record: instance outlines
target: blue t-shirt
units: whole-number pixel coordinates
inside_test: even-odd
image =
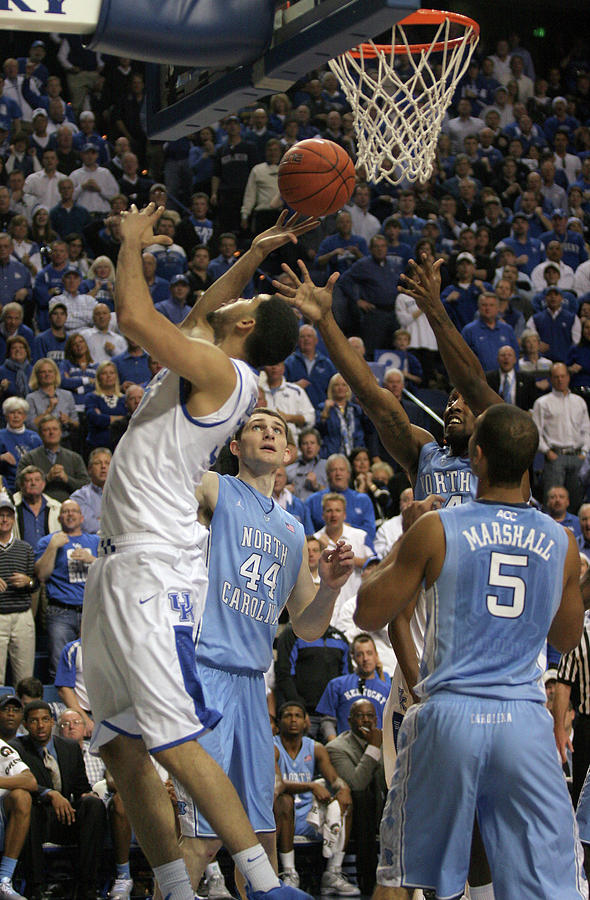
[[[428,614],[419,684],[415,691],[423,697],[442,691],[501,699],[545,701],[545,693],[540,680],[542,672],[536,659],[545,647],[548,630],[561,602],[563,575],[568,539],[565,529],[544,514],[524,504],[504,504],[479,500],[438,512],[445,532],[446,549],[445,560],[439,576],[428,593]]]
[[[280,614],[297,580],[302,561],[302,551],[305,538],[302,525],[276,503],[236,477],[219,475],[219,496],[210,524],[207,599],[197,644],[197,660],[230,670],[251,670],[267,672],[272,660],[272,648]]]
[[[83,603],[84,591],[90,564],[82,561],[72,559],[73,550],[84,548],[89,549],[93,556],[97,556],[99,541],[98,535],[89,534],[84,532],[80,535],[69,537],[68,543],[58,549],[53,572],[46,582],[46,586],[49,602],[56,601],[74,607],[81,608]],[[40,539],[35,550],[35,561],[39,560],[46,550],[52,535],[48,534]]]
[[[380,679],[376,673],[372,679],[365,679],[357,674],[349,674],[337,677],[329,681],[316,708],[318,714],[331,716],[337,719],[337,730],[339,734],[350,728],[348,718],[351,706],[359,699],[369,700],[375,708],[377,715],[377,727],[382,729],[382,719],[383,711],[391,686],[391,680],[388,674],[384,672],[384,680]]]

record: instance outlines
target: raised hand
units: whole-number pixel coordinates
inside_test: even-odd
[[[294,214],[288,218],[288,211],[284,210],[280,215],[275,225],[255,237],[252,242],[251,249],[259,251],[265,256],[290,241],[296,243],[299,236],[319,226],[319,219],[312,217],[304,218],[298,224],[299,214]]]
[[[345,584],[353,570],[354,566],[354,556],[351,545],[347,544],[341,539],[333,550],[325,548],[321,555],[319,565],[319,573],[322,581],[331,589],[338,590]]]
[[[121,236],[123,241],[137,242],[143,247],[156,243],[163,245],[172,245],[172,239],[165,235],[154,234],[154,228],[165,210],[165,206],[157,207],[152,201],[141,211],[133,204],[128,211],[124,211],[120,214],[121,218]]]
[[[287,285],[277,281],[273,281],[273,285],[277,290],[277,295],[296,308],[307,318],[313,322],[319,322],[331,311],[333,288],[339,276],[337,272],[332,274],[324,287],[318,287],[312,281],[307,268],[301,259],[297,261],[301,272],[301,277],[297,276],[293,270],[286,264],[282,264],[283,271],[289,275],[292,285]]]
[[[425,312],[430,310],[440,302],[440,287],[441,283],[440,268],[443,263],[442,258],[433,263],[424,255],[419,264],[412,259],[408,262],[412,273],[408,276],[403,273],[400,277],[403,283],[403,291],[415,299],[420,309]]]

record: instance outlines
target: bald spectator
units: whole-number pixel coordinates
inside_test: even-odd
[[[513,347],[509,345],[502,345],[498,351],[497,359],[499,368],[486,372],[486,379],[491,388],[502,397],[505,401],[525,410],[531,409],[538,393],[535,386],[535,377],[529,373],[519,372],[516,367],[517,363],[517,355]]]
[[[123,352],[127,349],[127,340],[117,331],[113,330],[113,316],[108,306],[103,303],[97,303],[92,312],[93,328],[82,329],[80,333],[85,338],[89,351],[94,363],[99,364]]]
[[[61,737],[77,743],[82,751],[87,778],[91,788],[104,778],[106,770],[105,765],[100,758],[90,752],[90,742],[85,736],[85,723],[78,709],[69,706],[60,714],[57,723],[58,732]],[[67,645],[64,652],[68,649]]]
[[[71,493],[88,482],[88,474],[82,457],[78,453],[61,446],[62,430],[60,421],[52,414],[45,414],[40,418],[38,428],[43,445],[22,455],[17,468],[17,475],[20,475],[26,466],[33,465],[41,469],[47,480],[46,493],[60,501],[67,499]]]
[[[112,454],[108,448],[100,447],[91,451],[88,461],[88,472],[90,479],[88,483],[72,493],[70,499],[78,503],[84,519],[84,528],[87,533],[95,534],[99,533],[103,490],[109,470]]]
[[[78,153],[73,149],[73,135],[71,130],[67,125],[63,125],[57,129],[55,134],[56,146],[55,146],[58,162],[58,170],[69,177],[74,169],[79,168],[80,160]]]
[[[569,493],[563,485],[556,485],[550,487],[546,494],[545,505],[545,510],[552,519],[572,531],[578,541],[582,536],[582,530],[578,516],[567,511],[570,505],[570,500]]]
[[[328,493],[336,493],[342,495],[346,504],[346,523],[354,528],[363,530],[367,535],[367,543],[371,549],[376,529],[374,508],[370,498],[365,494],[356,491],[350,487],[351,475],[351,467],[347,457],[341,454],[333,454],[326,460],[326,475],[328,482],[327,488],[316,492],[307,499],[306,506],[309,512],[311,526],[314,533],[324,527],[324,520],[322,506],[323,497]]]
[[[298,348],[285,361],[285,376],[288,382],[293,382],[305,389],[312,405],[316,408],[325,400],[328,384],[332,376],[336,373],[336,369],[328,357],[317,351],[318,338],[315,329],[310,325],[302,325],[299,331]]]
[[[122,174],[118,177],[119,189],[127,198],[130,204],[134,204],[140,209],[147,205],[149,196],[149,192],[153,182],[139,173],[139,161],[137,157],[134,153],[128,152],[123,155],[121,162],[122,166]]]
[[[534,404],[532,414],[539,433],[539,451],[545,455],[545,463],[543,471],[543,487],[545,496],[551,487],[561,485],[568,490],[570,498],[570,510],[576,511],[581,504],[583,491],[579,477],[579,473],[584,457],[590,450],[590,421],[585,401],[580,397],[572,394],[569,388],[570,378],[566,365],[561,362],[556,362],[551,366],[550,376],[552,389],[550,393],[538,398]]]
[[[54,678],[61,653],[67,643],[80,637],[80,630],[84,589],[90,565],[97,559],[99,536],[86,533],[83,529],[83,516],[78,503],[68,499],[61,505],[60,518],[61,530],[42,538],[38,543],[35,553],[35,572],[40,581],[45,584],[48,599],[47,618],[47,628],[49,643],[49,674]]]

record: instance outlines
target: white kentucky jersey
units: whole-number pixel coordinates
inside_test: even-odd
[[[214,463],[219,451],[255,408],[258,395],[257,378],[246,362],[232,359],[237,377],[235,389],[221,409],[195,420],[185,407],[191,385],[169,369],[162,369],[150,383],[113,457],[103,495],[100,532],[103,538],[149,532],[160,539],[191,550],[203,542],[207,530],[197,522],[198,505],[195,496],[195,488],[202,476]]]

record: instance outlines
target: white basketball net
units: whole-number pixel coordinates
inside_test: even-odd
[[[438,139],[445,113],[453,98],[457,84],[467,69],[478,40],[473,28],[468,27],[460,43],[452,48],[448,47],[451,21],[447,18],[440,24],[429,48],[413,55],[402,25],[392,28],[391,47],[385,52],[369,41],[376,58],[365,56],[361,45],[358,59],[349,51],[329,62],[353,111],[358,145],[357,165],[365,165],[368,181],[386,180],[393,185],[406,181],[427,180],[432,174]],[[396,44],[405,46],[406,52],[402,54],[409,62],[401,78],[394,66]],[[433,54],[433,46],[443,42],[444,48]],[[434,68],[440,64],[443,72],[435,74]]]

